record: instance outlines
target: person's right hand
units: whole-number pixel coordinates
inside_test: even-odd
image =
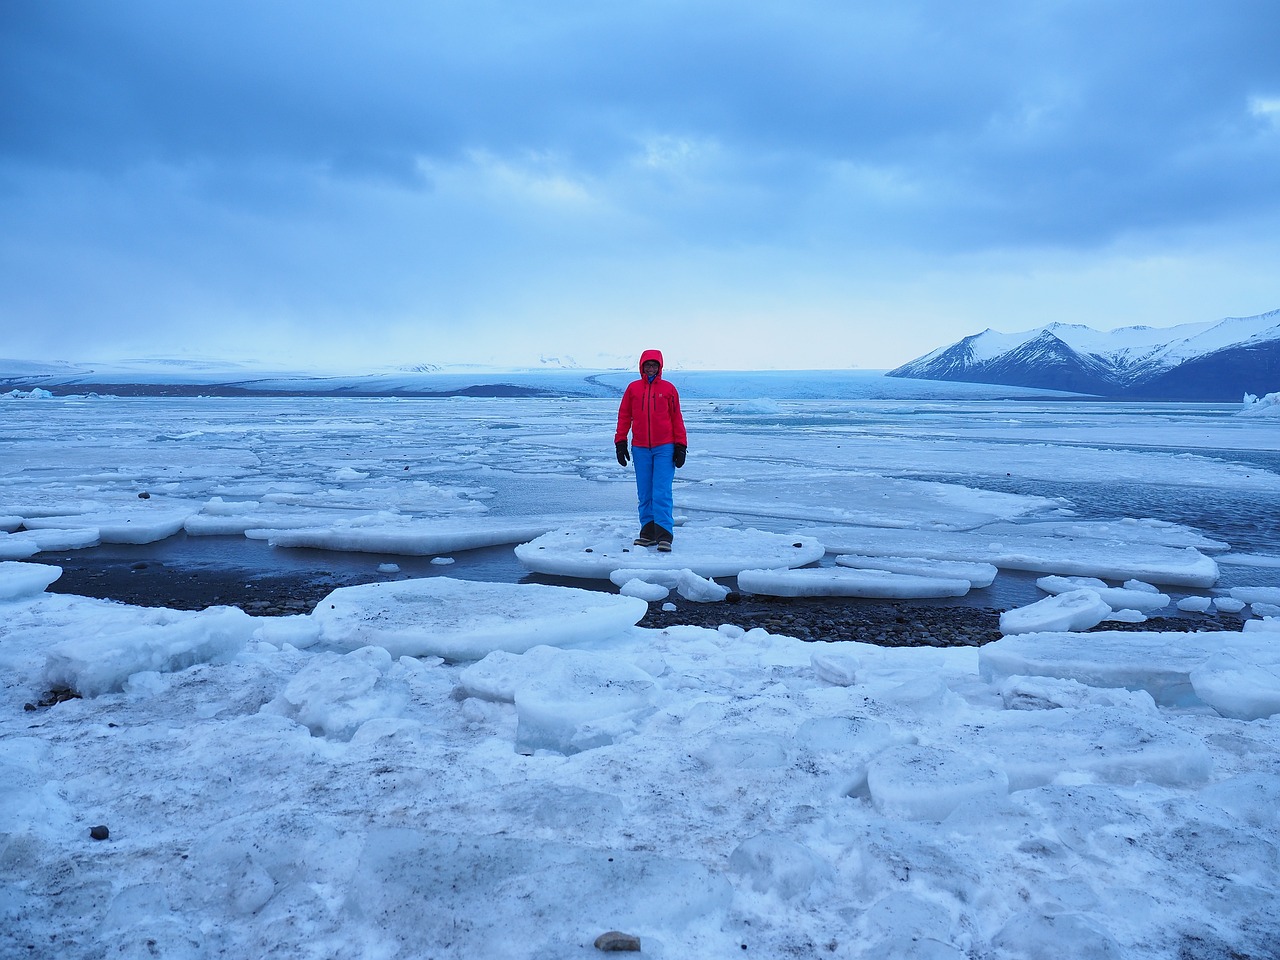
[[[626,441],[622,440],[615,443],[616,458],[619,464],[624,467],[628,465],[629,459],[629,454]]]

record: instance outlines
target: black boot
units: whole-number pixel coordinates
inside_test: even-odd
[[[659,552],[670,552],[672,548],[672,542],[673,536],[671,532],[662,527],[654,524],[654,535],[656,542],[657,548]]]
[[[659,529],[654,522],[648,522],[642,529],[634,541],[634,545],[645,547],[654,546],[658,541],[658,537],[656,531]]]

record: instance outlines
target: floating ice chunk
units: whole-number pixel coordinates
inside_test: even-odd
[[[496,649],[519,653],[541,644],[560,646],[609,637],[637,623],[647,613],[647,604],[640,599],[558,586],[472,582],[443,577],[435,577],[338,588],[318,604],[312,615],[320,624],[322,642],[342,651],[370,645],[383,647],[396,656],[439,656],[449,660],[478,660]]]
[[[638,577],[629,579],[619,587],[619,593],[625,596],[637,597],[648,602],[664,601],[670,594],[669,588],[658,583],[652,583]]]
[[[831,553],[907,557],[991,563],[1002,569],[1014,569],[1046,574],[1093,576],[1109,580],[1138,579],[1155,583],[1196,588],[1212,587],[1219,575],[1217,563],[1192,547],[1175,547],[1133,539],[1028,535],[1016,533],[1022,525],[1000,524],[998,534],[985,528],[968,532],[929,531],[870,527],[810,527],[802,531],[821,540]]]
[[[71,527],[60,529],[51,528],[28,531],[25,535],[30,537],[40,551],[61,551],[82,549],[95,546],[100,543],[100,532],[98,528],[88,527]]]
[[[424,556],[520,542],[545,532],[548,525],[544,523],[505,523],[478,519],[445,521],[410,519],[388,522],[379,518],[380,522],[337,524],[331,526],[272,531],[265,537],[272,546],[286,548],[312,548],[354,552],[384,553],[411,556]],[[246,535],[252,536],[258,531],[246,531]]]
[[[1147,621],[1148,616],[1140,611],[1131,609],[1121,609],[1113,612],[1103,619],[1102,623],[1142,623]]]
[[[921,558],[893,557],[877,557],[843,554],[835,557],[835,563],[848,567],[865,570],[878,570],[925,577],[968,580],[972,588],[982,588],[990,586],[998,572],[998,568],[992,564]]]
[[[313,735],[348,741],[362,723],[375,718],[398,717],[408,701],[407,684],[388,681],[385,676],[394,664],[391,655],[378,647],[366,647],[341,656],[331,653],[321,653],[303,667],[277,698],[263,708],[264,712],[286,716],[307,727]]]
[[[29,536],[21,534],[11,534],[0,532],[0,560],[23,560],[41,551],[39,547]]]
[[[1190,680],[1197,696],[1212,707],[1222,716],[1240,720],[1257,720],[1280,713],[1280,655],[1270,649],[1255,646],[1244,660],[1237,653],[1225,652],[1215,654],[1190,671]]]
[[[1179,610],[1186,612],[1206,612],[1213,604],[1211,598],[1200,596],[1189,596],[1178,601],[1176,605]]]
[[[1156,703],[1147,691],[1131,691],[1121,688],[1100,688],[1083,684],[1075,680],[1046,677],[1011,676],[1001,683],[999,692],[1005,708],[1011,710],[1039,710],[1104,706],[1150,713],[1157,711]]]
[[[653,678],[640,668],[611,656],[583,651],[557,651],[543,658],[539,669],[531,672],[516,684],[514,698],[518,719],[516,751],[529,755],[538,750],[550,750],[568,755],[613,743],[622,736],[634,731],[636,723],[651,711],[655,690]]]
[[[542,574],[608,580],[615,571],[689,570],[702,577],[735,576],[742,570],[761,565],[779,567],[800,566],[821,559],[826,549],[817,541],[806,537],[786,536],[749,529],[738,529],[703,525],[681,530],[669,555],[633,546],[634,523],[595,521],[569,529],[554,530],[515,548],[516,557],[529,569]]]
[[[827,863],[807,847],[782,835],[774,833],[762,833],[739,844],[729,857],[729,870],[745,879],[756,892],[773,894],[784,900],[801,898],[808,894],[816,881],[829,875],[830,869]]]
[[[12,533],[20,528],[22,524],[22,517],[18,516],[14,516],[0,515],[0,533]]]
[[[1244,635],[1227,632],[1186,633],[1100,631],[1092,633],[1042,633],[1008,636],[979,648],[978,657],[980,675],[989,682],[1001,681],[1012,676],[1045,676],[1072,679],[1091,686],[1145,690],[1162,706],[1184,707],[1202,705],[1191,684],[1190,671]]]
[[[995,715],[977,729],[966,731],[965,747],[994,760],[1007,776],[1009,790],[1018,791],[1046,785],[1065,775],[1091,777],[1114,783],[1132,784],[1143,781],[1171,786],[1202,782],[1208,778],[1212,765],[1209,751],[1200,737],[1184,732],[1153,710],[1134,713],[1125,703],[1119,707],[1095,707],[1027,712],[1012,711]]]
[[[910,820],[943,820],[961,803],[974,800],[996,801],[1007,794],[1009,785],[1005,773],[985,765],[969,755],[936,747],[904,744],[889,747],[872,758],[867,767],[867,786],[875,807],[887,816]]]
[[[711,405],[711,411],[718,414],[776,415],[783,412],[781,405],[776,400],[765,398],[719,403]]]
[[[665,592],[659,596],[652,590],[652,596],[636,593],[629,594],[651,600],[664,600],[671,589],[675,589],[681,597],[692,602],[717,602],[723,600],[730,592],[728,588],[715,583],[713,579],[700,577],[690,569],[638,569],[624,568],[610,573],[609,580],[620,586],[636,580],[653,586],[665,588]]]
[[[850,686],[856,683],[856,675],[861,663],[856,656],[850,653],[835,651],[815,651],[811,656],[811,662],[815,673],[819,679],[837,686]]]
[[[510,653],[505,651],[495,651],[463,669],[459,677],[460,688],[469,696],[497,702],[514,703],[516,688],[523,679],[547,669],[555,655],[556,648],[545,646],[537,646],[521,654]]]
[[[113,510],[94,513],[65,516],[28,517],[23,525],[30,531],[55,529],[60,530],[95,528],[102,543],[139,544],[150,543],[165,539],[183,530],[185,523],[197,510],[194,504],[178,502],[174,504],[152,498],[143,506],[122,506]]]
[[[12,562],[0,562],[0,602],[26,598],[38,595],[61,576],[63,571],[61,567],[47,564]]]
[[[1213,605],[1216,610],[1225,613],[1238,613],[1244,609],[1245,605],[1243,601],[1230,597],[1217,597],[1213,599]]]
[[[150,670],[168,672],[181,670],[191,665],[233,655],[245,646],[257,625],[255,619],[234,607],[218,607],[196,612],[161,609],[138,614],[136,623],[123,627],[117,622],[95,634],[87,625],[83,636],[59,642],[47,652],[44,670],[44,681],[56,689],[71,689],[86,697],[94,697],[107,692],[120,690],[131,674]]]
[[[1000,617],[1000,629],[1003,634],[1008,635],[1053,631],[1071,631],[1086,630],[1097,625],[1112,612],[1110,606],[1099,597],[1097,592],[1091,589],[1076,589],[1059,595],[1046,598],[1026,606],[1003,612]]]
[[[1280,392],[1265,395],[1260,398],[1248,393],[1244,394],[1243,406],[1236,416],[1249,417],[1280,417]]]
[[[1280,605],[1280,587],[1233,587],[1228,591],[1230,596],[1247,604],[1264,603]]]
[[[377,570],[379,573],[392,574],[400,572],[400,567],[394,563],[383,563],[378,565]]]
[[[442,557],[438,556],[432,558],[429,562],[434,565],[451,565],[456,561],[451,557]]]
[[[966,580],[914,576],[875,570],[854,570],[846,568],[810,568],[801,570],[767,569],[744,570],[738,574],[738,585],[741,592],[761,595],[795,597],[832,596],[874,598],[925,598],[962,596],[969,592],[970,582]]]
[[[1253,615],[1260,618],[1269,618],[1280,617],[1280,605],[1269,603],[1254,602],[1249,606]]]
[[[349,466],[345,466],[335,471],[334,476],[335,481],[342,482],[357,481],[367,479],[371,475],[367,472],[363,472],[355,469]]]
[[[662,609],[665,612],[674,612],[679,608],[673,603],[668,602],[663,604]]]
[[[1145,583],[1140,587],[1128,587],[1120,588],[1110,587],[1101,579],[1081,577],[1048,576],[1037,579],[1037,586],[1049,593],[1058,595],[1075,590],[1091,589],[1109,606],[1116,610],[1134,610],[1146,613],[1167,607],[1171,598]],[[1131,580],[1127,583],[1136,584],[1140,582]]]
[[[1269,617],[1259,620],[1249,620],[1244,623],[1244,632],[1280,632],[1280,618]]]

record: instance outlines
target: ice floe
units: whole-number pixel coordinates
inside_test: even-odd
[[[590,579],[608,579],[618,570],[689,570],[701,577],[734,576],[744,569],[762,564],[779,567],[802,566],[820,559],[826,552],[822,544],[810,537],[788,536],[754,530],[702,525],[676,530],[671,553],[633,546],[635,523],[597,521],[554,530],[516,547],[515,555],[528,569],[543,574]]]
[[[895,598],[899,599],[951,597],[965,596],[972,587],[969,580],[920,576],[876,570],[842,568],[812,568],[795,570],[777,569],[751,569],[738,573],[738,587],[743,593],[787,597],[824,597]]]
[[[960,532],[882,529],[874,527],[806,527],[802,532],[821,540],[831,552],[869,556],[914,557],[937,560],[989,563],[1000,568],[1066,576],[1074,575],[1121,581],[1134,579],[1158,584],[1203,588],[1213,586],[1220,576],[1217,563],[1194,547],[1097,537],[1029,536],[1007,528],[991,536],[981,531]]]
[[[647,613],[647,603],[635,598],[549,585],[468,582],[442,576],[338,588],[321,601],[312,614],[321,644],[341,651],[366,646],[380,646],[396,656],[438,656],[450,660],[478,660],[492,651],[522,652],[538,645],[566,645],[605,638],[637,623]]]

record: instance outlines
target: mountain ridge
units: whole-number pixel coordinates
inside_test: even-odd
[[[1139,325],[1102,332],[1081,324],[1053,323],[1011,335],[988,329],[923,355],[885,374],[891,377],[994,384],[1058,390],[1125,399],[1155,399],[1233,402],[1246,393],[1263,395],[1280,389],[1280,312],[1280,308],[1262,314],[1160,328]]]

